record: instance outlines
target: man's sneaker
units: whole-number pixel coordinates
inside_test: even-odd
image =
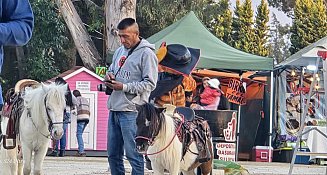
[[[78,152],[76,155],[76,156],[81,157],[86,157],[86,153],[84,152],[80,152],[82,153]]]

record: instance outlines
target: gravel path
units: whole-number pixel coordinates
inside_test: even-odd
[[[65,157],[46,157],[44,162],[43,169],[44,175],[108,175],[110,174],[107,170],[108,167],[107,158],[103,157],[76,157],[69,156]],[[286,175],[288,172],[289,164],[285,163],[276,163],[248,162],[238,162],[248,170],[250,174],[255,175]],[[296,165],[293,170],[293,174],[298,175],[320,175],[325,174],[326,170],[326,166],[308,165]],[[126,174],[130,174],[131,169],[127,162],[126,162],[125,166],[126,170]],[[146,171],[145,175],[150,175],[153,173]],[[217,174],[214,170],[213,174]]]

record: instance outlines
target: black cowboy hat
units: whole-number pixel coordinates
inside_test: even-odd
[[[161,60],[159,64],[163,66],[178,72],[185,75],[189,75],[198,63],[200,54],[200,49],[196,49],[183,46],[185,45],[177,44],[171,44],[167,46],[167,52],[165,56],[162,61]]]

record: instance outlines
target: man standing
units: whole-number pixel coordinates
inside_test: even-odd
[[[119,38],[123,46],[122,46],[115,51],[111,65],[105,78],[106,85],[113,90],[108,101],[108,109],[110,110],[108,124],[108,142],[107,146],[108,154],[108,159],[112,175],[120,175],[125,174],[123,159],[123,155],[125,150],[126,156],[132,167],[132,175],[144,175],[144,161],[143,156],[136,151],[135,139],[136,131],[136,121],[137,113],[135,105],[141,105],[148,102],[149,96],[152,90],[155,88],[158,74],[158,62],[154,51],[155,47],[147,41],[139,37],[139,27],[135,20],[131,18],[125,18],[117,25]]]
[[[0,7],[0,74],[3,62],[3,46],[20,46],[24,45],[28,42],[32,35],[32,31],[34,26],[34,18],[30,4],[28,0],[1,0]],[[0,84],[0,111],[1,111],[3,104],[2,88]],[[1,128],[0,130],[0,142],[1,140]]]

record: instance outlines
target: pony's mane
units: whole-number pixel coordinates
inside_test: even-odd
[[[169,136],[172,135],[175,133],[175,128],[174,121],[172,117],[162,112],[158,115],[158,109],[153,105],[149,103],[145,103],[147,104],[142,105],[140,109],[138,110],[142,116],[147,118],[147,120],[151,120],[150,125],[150,130],[153,131],[153,129],[159,129],[158,138],[159,136],[163,144],[170,141],[171,137]],[[166,136],[169,135],[168,137]]]
[[[59,100],[60,104],[64,104],[65,102],[65,98],[64,100],[63,96],[66,92],[63,87],[65,85],[58,85],[54,83],[50,83],[52,84],[45,84],[41,85],[34,89],[30,88],[29,88],[25,90],[25,94],[23,96],[24,101],[24,105],[28,108],[32,108],[40,104],[40,100],[44,99],[46,94],[49,98],[55,98]],[[41,104],[43,102],[42,100]]]

